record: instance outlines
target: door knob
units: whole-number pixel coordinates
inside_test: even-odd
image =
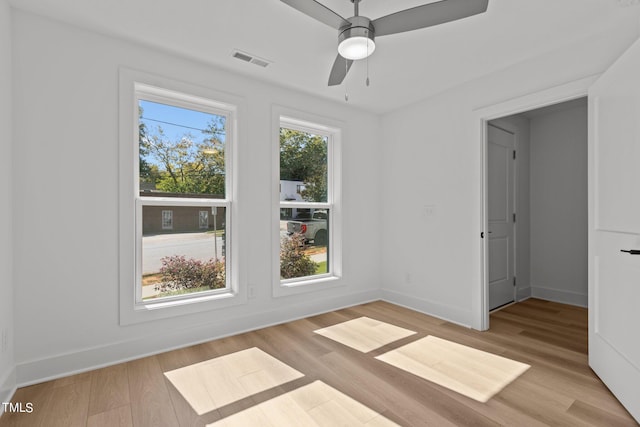
[[[640,255],[640,250],[630,249],[632,250],[621,250],[621,252],[623,252],[627,253],[631,255]]]

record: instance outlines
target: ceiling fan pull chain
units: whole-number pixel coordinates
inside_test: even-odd
[[[346,78],[344,79],[345,91],[345,102],[348,102],[348,91]],[[345,61],[345,77],[348,70],[348,61]]]
[[[366,85],[368,88],[370,84],[369,73],[369,55],[370,57],[369,49],[369,45],[367,42],[367,48],[366,67]],[[367,29],[366,34],[368,37],[368,31]]]

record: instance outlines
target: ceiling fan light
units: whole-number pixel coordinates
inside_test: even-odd
[[[338,50],[339,54],[343,57],[350,60],[357,60],[366,58],[374,52],[375,48],[375,43],[371,38],[364,36],[353,36],[343,40],[339,43]]]

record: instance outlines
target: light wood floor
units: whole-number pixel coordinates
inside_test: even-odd
[[[282,399],[311,386],[333,391],[337,400],[351,399],[386,420],[405,426],[497,425],[520,426],[638,426],[587,365],[587,313],[585,309],[531,299],[491,314],[491,331],[477,332],[384,302],[375,302],[263,329],[21,389],[15,395],[14,402],[33,403],[33,414],[6,414],[0,418],[0,426],[86,426],[206,426],[222,420],[222,425],[240,415],[253,413],[245,410]],[[430,335],[528,364],[532,367],[486,403],[478,402],[380,361],[375,357]],[[197,414],[164,373],[255,347],[305,375],[202,414]],[[418,332],[365,354],[312,331],[363,316]]]

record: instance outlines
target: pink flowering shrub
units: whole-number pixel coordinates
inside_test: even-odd
[[[206,261],[197,260],[192,258],[187,259],[183,256],[169,256],[161,259],[162,265],[160,272],[162,278],[162,282],[156,285],[156,290],[163,292],[204,287],[212,289],[224,288],[226,285],[225,263],[224,258],[219,260],[213,259]]]
[[[315,274],[318,264],[311,259],[304,251],[304,243],[305,239],[303,235],[296,233],[289,237],[286,237],[281,240],[280,263],[280,273],[281,279],[285,279],[309,276]]]

